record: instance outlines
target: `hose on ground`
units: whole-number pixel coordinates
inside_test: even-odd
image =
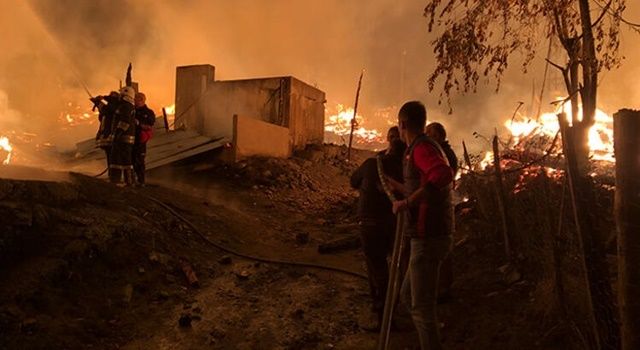
[[[356,277],[357,277],[369,280],[365,274],[341,268],[314,263],[291,261],[269,258],[254,256],[239,252],[211,240],[190,221],[165,203],[153,197],[147,195],[148,198],[169,212],[187,225],[207,243],[225,252],[245,259],[267,263],[285,265],[308,268],[312,268],[331,271],[345,274]]]

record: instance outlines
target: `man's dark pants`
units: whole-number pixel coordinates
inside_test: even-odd
[[[138,183],[143,184],[145,183],[145,169],[146,143],[138,143],[133,145],[133,158],[132,156],[134,170]]]
[[[372,300],[372,309],[381,317],[383,312],[389,276],[389,269],[387,259],[392,250],[395,231],[395,218],[392,217],[388,220],[377,220],[371,219],[362,221],[360,225],[362,244],[366,262]]]

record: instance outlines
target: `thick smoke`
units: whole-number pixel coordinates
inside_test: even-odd
[[[493,83],[480,86],[478,93],[453,98],[453,115],[446,104],[438,105],[438,92],[428,93],[426,79],[433,66],[433,56],[422,11],[426,0],[394,1],[390,0],[318,1],[288,0],[212,0],[208,1],[154,0],[30,0],[0,2],[0,35],[6,39],[0,42],[0,88],[8,97],[8,108],[20,112],[21,122],[29,131],[46,133],[69,101],[89,105],[81,84],[86,84],[94,95],[116,89],[130,61],[134,67],[134,79],[147,94],[150,106],[159,112],[161,106],[172,104],[174,99],[175,66],[208,63],[215,65],[217,79],[230,79],[282,75],[293,75],[324,90],[330,107],[338,103],[352,105],[360,69],[366,69],[361,101],[361,114],[370,119],[376,109],[400,104],[409,99],[420,99],[428,105],[430,118],[446,123],[454,146],[458,146],[463,138],[469,140],[474,130],[487,135],[510,117],[519,100],[525,103],[525,110],[535,110],[533,95],[539,94],[546,44],[541,40],[540,54],[529,74],[523,75],[515,59],[497,95]],[[608,113],[623,107],[638,107],[639,92],[634,89],[640,68],[636,63],[637,50],[633,45],[638,37],[625,30],[621,52],[626,56],[622,70],[604,74],[601,86],[601,105]],[[543,98],[543,112],[551,109],[547,102],[564,93],[557,72],[551,70],[546,94]],[[640,21],[640,5],[629,0],[627,18]],[[91,136],[91,131],[82,129],[75,134],[66,133],[64,137],[74,141]],[[370,125],[383,129],[385,122],[369,120]],[[5,127],[7,116],[1,115],[0,127]]]

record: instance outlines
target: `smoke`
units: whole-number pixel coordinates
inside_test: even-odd
[[[528,75],[522,75],[516,60],[512,64],[497,95],[493,83],[480,86],[477,93],[453,98],[453,114],[449,114],[449,105],[438,105],[438,92],[428,93],[426,80],[433,67],[430,38],[422,12],[426,0],[394,1],[390,0],[368,1],[238,0],[234,1],[130,0],[30,0],[0,2],[0,36],[10,39],[0,42],[0,88],[8,97],[8,107],[20,113],[22,126],[34,132],[49,133],[69,101],[90,106],[82,86],[86,84],[94,95],[116,89],[129,62],[133,63],[133,76],[147,96],[150,107],[159,112],[160,107],[174,103],[175,66],[208,63],[216,66],[216,79],[232,79],[284,75],[292,75],[325,91],[330,108],[338,102],[352,106],[359,72],[366,68],[359,110],[373,127],[386,128],[386,122],[370,118],[378,108],[401,105],[405,100],[418,99],[427,103],[430,119],[443,122],[448,128],[452,143],[458,148],[462,139],[471,139],[474,131],[489,134],[511,116],[519,100],[526,103],[525,109],[535,110],[537,105],[530,103],[540,90],[546,44],[541,43],[540,54]],[[627,58],[621,70],[603,75],[600,100],[606,111],[611,112],[623,107],[636,107],[640,94],[631,88],[637,85],[633,78],[640,70],[636,62],[638,50],[632,45],[638,38],[625,30],[621,51]],[[557,71],[551,70],[546,94],[543,98],[543,112],[552,110],[548,102],[563,93]],[[92,136],[92,129],[65,132],[60,139],[76,141]],[[629,2],[627,18],[640,21],[640,4]],[[7,115],[0,116],[0,127],[4,127]]]

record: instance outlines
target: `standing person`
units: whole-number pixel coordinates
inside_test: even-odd
[[[390,150],[392,146],[392,144],[396,139],[400,139],[400,135],[399,130],[397,126],[393,126],[388,130],[386,138],[388,143],[388,148],[379,152],[378,151],[378,155],[382,155],[387,154]]]
[[[396,222],[391,203],[383,189],[378,172],[377,158],[369,158],[351,175],[351,186],[359,191],[358,214],[360,221],[360,234],[365,257],[372,301],[372,310],[375,314],[376,320],[375,324],[367,325],[362,328],[371,331],[379,331],[383,313],[389,274],[387,258],[391,252],[393,245]],[[382,162],[384,173],[392,177],[398,182],[402,182],[402,159],[406,146],[402,140],[397,138],[391,141],[386,154],[380,155]]]
[[[132,151],[135,140],[135,127],[134,104],[135,91],[132,87],[126,86],[120,90],[121,101],[116,109],[112,126],[113,143],[111,155],[111,162],[109,176],[111,182],[121,187],[132,184],[133,180]]]
[[[457,173],[458,169],[458,159],[447,138],[446,130],[442,124],[437,122],[434,122],[427,125],[426,130],[426,135],[436,141],[440,146],[444,152],[446,156],[450,166],[454,173],[454,178]]]
[[[458,158],[448,142],[446,130],[442,124],[435,122],[427,125],[426,131],[426,135],[438,142],[445,154],[448,160],[450,166],[454,174],[454,179],[458,169]],[[453,299],[452,291],[452,286],[454,278],[453,273],[452,254],[448,254],[446,258],[443,260],[440,271],[440,277],[438,297],[438,303],[444,303]]]
[[[97,108],[99,112],[98,118],[100,123],[98,131],[96,135],[96,146],[102,149],[105,153],[107,164],[107,170],[110,166],[111,149],[113,140],[112,135],[112,124],[115,112],[120,102],[120,94],[113,90],[108,96],[97,96],[90,99],[94,104],[94,109]]]
[[[453,208],[451,204],[451,186],[453,179],[453,173],[438,143],[424,134],[426,122],[426,109],[420,101],[412,101],[404,104],[399,111],[398,118],[401,137],[409,146],[404,156],[404,185],[393,185],[403,189],[407,199],[393,202],[393,212],[405,215],[403,230],[404,235],[410,237],[410,251],[409,266],[402,286],[401,295],[404,302],[409,307],[413,321],[418,333],[421,349],[438,350],[442,348],[436,310],[436,303],[440,265],[451,249],[451,235],[453,223]]]
[[[132,160],[137,182],[141,186],[145,186],[145,168],[146,144],[152,136],[154,123],[156,118],[154,112],[146,106],[146,95],[138,91],[135,95],[135,130],[135,142],[133,148]]]

